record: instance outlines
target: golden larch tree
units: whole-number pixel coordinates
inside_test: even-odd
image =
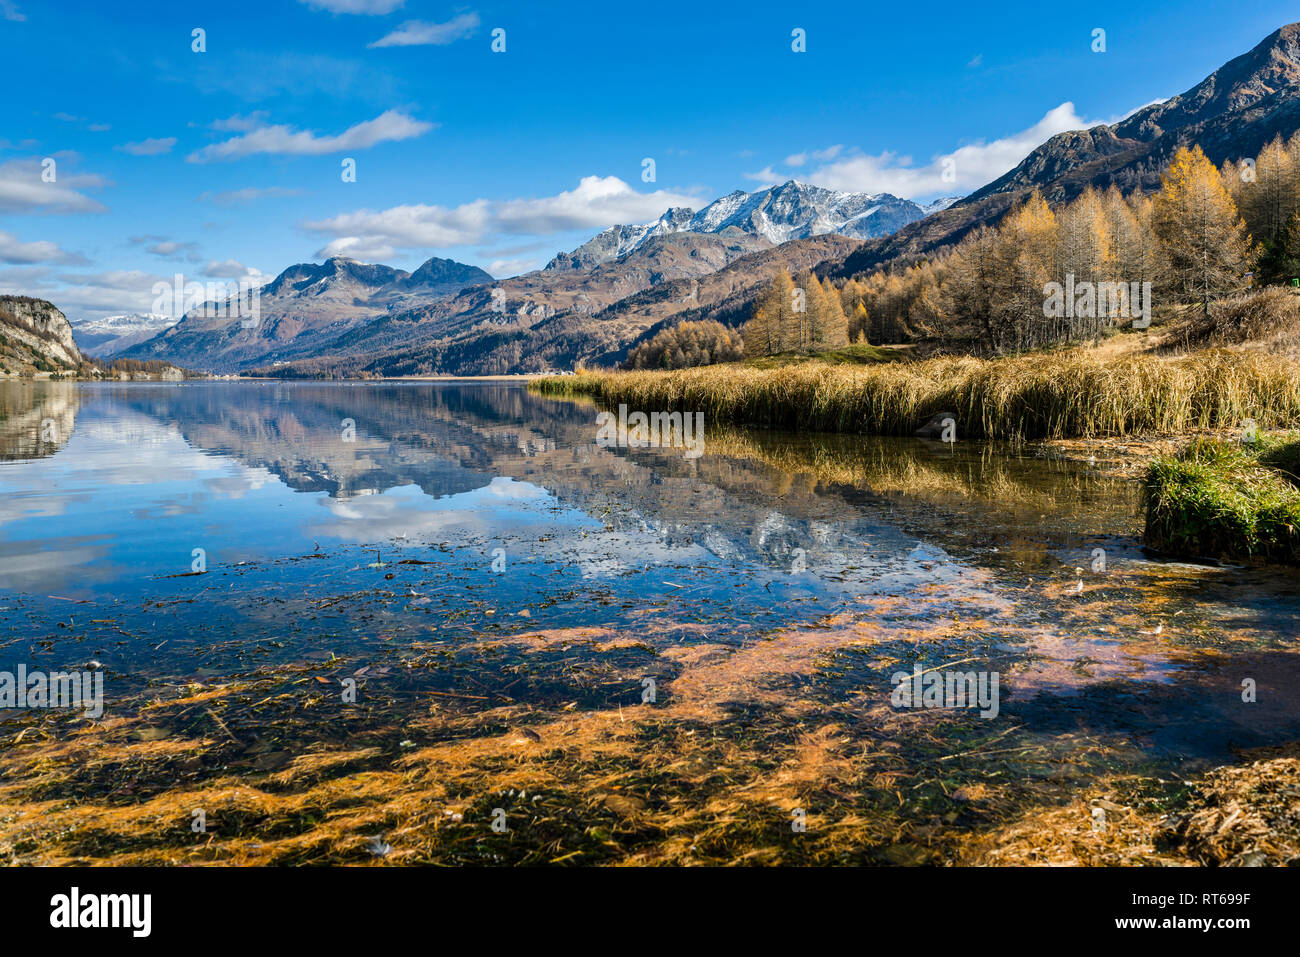
[[[1222,177],[1200,148],[1178,149],[1162,181],[1162,187],[1153,200],[1152,226],[1168,255],[1175,290],[1186,299],[1201,301],[1207,317],[1212,298],[1243,287],[1254,258],[1250,238],[1233,200],[1224,186]]]

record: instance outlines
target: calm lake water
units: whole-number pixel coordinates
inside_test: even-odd
[[[1293,571],[1164,563],[1142,553],[1136,482],[1032,449],[862,437],[795,435],[705,425],[704,453],[597,447],[596,407],[536,397],[518,383],[199,383],[0,383],[0,668],[102,668],[109,714],[137,720],[151,703],[182,688],[281,682],[294,667],[324,684],[352,674],[385,681],[369,734],[388,758],[455,737],[448,725],[417,724],[412,708],[436,695],[466,721],[487,701],[501,706],[492,734],[576,713],[619,713],[645,703],[649,677],[666,721],[709,722],[773,735],[732,759],[746,764],[836,715],[888,727],[892,672],[949,665],[1001,674],[999,717],[932,727],[904,745],[917,765],[970,748],[973,734],[1015,732],[1026,757],[1009,772],[1069,788],[1090,775],[1123,768],[1186,772],[1247,747],[1300,738],[1296,648],[1300,597]],[[263,686],[215,726],[195,727],[191,708],[149,725],[159,735],[211,734],[224,739],[223,772],[245,759],[249,774],[280,767],[342,733],[319,719],[251,709]],[[1098,762],[1062,775],[1052,762],[1086,738]],[[91,793],[116,786],[70,776],[53,793]],[[11,733],[47,716],[4,712],[0,732]],[[1242,679],[1257,682],[1258,701],[1242,702]],[[214,768],[189,769],[198,784]],[[47,733],[72,734],[72,719]]]

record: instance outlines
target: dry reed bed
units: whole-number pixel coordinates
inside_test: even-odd
[[[1280,356],[1216,349],[1172,357],[1148,355],[1103,359],[1085,352],[992,359],[946,357],[863,368],[815,362],[762,371],[731,364],[672,371],[589,373],[536,380],[529,388],[553,396],[587,395],[611,407],[624,403],[633,411],[702,411],[711,424],[726,422],[819,431],[909,436],[935,412],[956,414],[959,437],[1011,439],[1081,438],[1239,426],[1247,418],[1264,427],[1300,426],[1300,364]]]

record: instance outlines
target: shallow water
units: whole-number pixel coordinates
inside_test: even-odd
[[[454,759],[425,749],[476,744],[444,801],[472,807],[489,780],[506,781],[492,751],[570,802],[609,808],[608,781],[621,774],[658,823],[580,847],[588,860],[650,848],[678,859],[677,821],[720,829],[718,800],[833,806],[842,814],[907,816],[908,826],[976,828],[1117,769],[1180,775],[1249,747],[1300,738],[1296,642],[1300,597],[1293,571],[1161,563],[1140,550],[1136,482],[1029,447],[763,432],[705,425],[704,450],[599,448],[593,406],[541,398],[512,383],[199,383],[0,383],[0,670],[103,668],[106,722],[122,718],[123,741],[184,740],[207,759],[144,755],[123,785],[125,758],[98,772],[76,766],[68,747],[89,723],[68,713],[0,712],[0,737],[13,760],[12,801],[95,797],[113,805],[168,791],[183,765],[190,785],[305,766],[306,755],[367,745],[372,771]],[[973,711],[911,712],[890,706],[891,674],[917,665],[1000,674],[999,714],[986,721]],[[511,727],[587,740],[605,718],[640,728],[614,752],[575,742],[577,752],[521,758]],[[1020,782],[976,819],[944,812],[943,801],[978,777]],[[730,834],[712,860],[779,843],[769,831]],[[331,697],[349,674],[362,683],[365,718],[347,717]],[[557,847],[591,831],[590,821],[546,831]],[[218,708],[180,707],[196,689],[222,692]],[[236,834],[269,844],[270,824],[244,820]],[[409,860],[435,860],[451,852],[430,837]],[[51,780],[38,765],[42,747],[66,766]],[[893,770],[871,764],[886,747],[899,749]],[[1242,702],[1242,679],[1257,683],[1258,701]],[[658,780],[659,768],[681,764],[680,780]],[[501,848],[491,860],[534,860]]]

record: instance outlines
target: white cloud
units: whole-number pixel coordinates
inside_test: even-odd
[[[336,13],[364,15],[385,15],[403,6],[404,0],[300,0],[300,2],[313,9]]]
[[[568,230],[610,226],[614,224],[646,222],[657,218],[669,207],[694,205],[700,197],[663,190],[641,194],[617,177],[588,176],[581,179],[576,189],[540,199],[515,199],[494,205],[494,217],[504,233],[542,235]]]
[[[183,243],[175,241],[167,241],[146,246],[146,252],[165,258],[175,258],[180,254],[194,255],[197,251],[193,243]]]
[[[537,259],[521,258],[519,259],[500,259],[494,260],[486,267],[486,271],[496,278],[506,278],[520,275],[538,268],[541,264]]]
[[[52,117],[63,122],[80,125],[86,123],[87,117],[70,114],[66,112],[61,111],[53,113]],[[92,132],[103,132],[111,129],[111,124],[97,122],[95,123],[90,123],[84,127]]]
[[[228,259],[223,261],[209,261],[204,269],[204,274],[213,277],[237,279],[262,277],[263,273],[259,269],[245,265],[233,259]]]
[[[576,188],[550,197],[493,201],[481,199],[452,208],[426,205],[403,205],[380,211],[362,210],[319,221],[303,223],[306,229],[335,237],[317,256],[348,255],[358,258],[383,258],[397,248],[442,248],[478,244],[509,236],[540,236],[581,229],[597,229],[616,224],[643,223],[657,218],[669,207],[694,205],[699,197],[662,190],[641,194],[617,177],[585,176]]]
[[[374,119],[362,122],[335,136],[319,136],[309,131],[296,131],[287,125],[263,126],[223,142],[207,146],[189,155],[187,161],[199,163],[217,160],[230,160],[258,154],[320,155],[348,150],[365,149],[385,141],[399,141],[418,136],[435,128],[435,124],[419,121],[398,111],[388,110]]]
[[[77,254],[65,252],[55,243],[48,241],[22,242],[12,234],[0,230],[0,261],[7,264],[26,265],[45,263],[84,263],[85,259]]]
[[[16,4],[10,0],[0,0],[0,17],[8,21],[17,22],[22,22],[26,20],[26,16],[20,12]]]
[[[445,23],[421,21],[406,21],[396,30],[386,35],[379,40],[368,44],[369,48],[430,45],[448,45],[460,39],[471,36],[479,26],[481,21],[477,13],[472,12],[460,15]]]
[[[139,142],[131,142],[115,147],[119,150],[135,156],[149,156],[163,154],[171,151],[177,141],[177,137],[169,137],[165,138],[148,138]]]
[[[1058,133],[1089,128],[1103,121],[1089,120],[1079,115],[1070,101],[1047,112],[1037,123],[1022,131],[990,142],[978,142],[935,157],[927,164],[916,166],[910,156],[887,152],[876,155],[849,153],[807,174],[808,182],[833,189],[874,193],[884,192],[911,199],[943,195],[966,194],[992,181],[1012,169],[1034,149]],[[944,180],[945,169],[952,169],[952,180]],[[778,180],[789,178],[771,174]]]
[[[65,171],[70,160],[56,153],[55,182],[43,182],[42,175],[44,169],[41,158],[14,160],[0,165],[0,214],[41,213],[91,213],[106,212],[107,208],[95,200],[76,190],[83,188],[100,188],[109,184],[103,177],[91,174],[70,174]]]
[[[0,270],[0,292],[36,296],[51,301],[73,320],[127,313],[156,313],[171,314],[170,298],[165,299],[166,307],[156,311],[158,296],[154,291],[156,283],[171,288],[175,282],[175,274],[162,275],[136,270],[119,270],[93,273],[53,272],[42,267],[20,267],[12,270]],[[249,269],[245,275],[227,277],[215,272],[207,274],[212,282],[251,278],[257,286],[270,279],[258,271]],[[199,281],[203,272],[184,272],[183,282]]]
[[[323,259],[341,257],[353,259],[364,262],[381,262],[392,258],[396,251],[394,246],[382,236],[362,237],[349,236],[335,239],[317,251],[316,256]]]
[[[743,173],[742,176],[757,183],[763,188],[773,186],[783,182],[790,178],[776,171],[770,165],[756,172]]]
[[[72,318],[128,313],[149,313],[155,298],[152,291],[155,282],[171,282],[172,278],[136,271],[112,271],[92,274],[62,274],[57,277],[48,277],[38,272],[29,272],[24,275],[0,277],[0,289],[47,299]]]
[[[176,241],[160,236],[147,235],[130,237],[128,241],[134,245],[144,246],[146,252],[164,259],[185,260],[192,262],[200,261],[199,248],[197,243]]]
[[[788,156],[785,161],[785,165],[793,167],[801,166],[810,159],[821,161],[830,161],[840,154],[843,149],[842,145],[837,144],[822,150],[806,151]]]
[[[212,129],[220,131],[246,132],[265,125],[265,121],[269,115],[268,111],[257,110],[245,115],[235,114],[227,118],[214,121],[211,125]]]

